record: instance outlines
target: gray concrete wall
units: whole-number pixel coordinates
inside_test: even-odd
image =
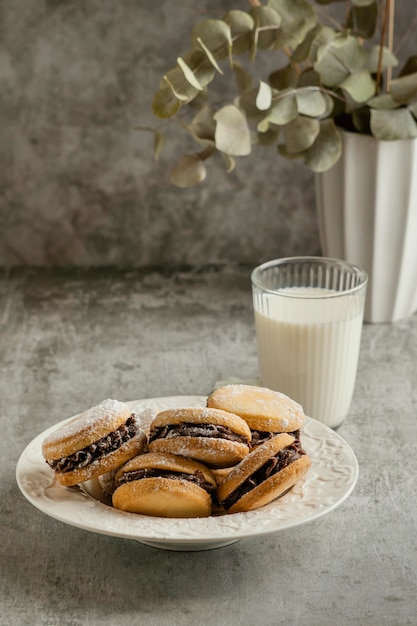
[[[172,156],[182,150],[184,137],[177,134],[159,165],[152,158],[152,135],[134,130],[135,125],[156,124],[149,106],[162,74],[174,64],[176,57],[187,48],[192,24],[209,13],[221,15],[226,8],[248,7],[248,2],[236,0],[1,0],[0,15],[0,265],[107,265],[140,266],[238,262],[251,264],[281,255],[319,252],[312,175],[299,164],[285,162],[271,149],[257,149],[251,158],[240,161],[238,169],[227,176],[218,165],[211,166],[209,181],[200,187],[182,191],[170,186],[167,175]],[[413,1],[404,0],[398,4],[405,23]]]

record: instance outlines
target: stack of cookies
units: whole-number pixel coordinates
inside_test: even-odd
[[[147,434],[140,428],[140,416],[133,415],[128,405],[114,400],[107,400],[71,420],[48,436],[43,443],[43,455],[63,486],[72,486],[97,476],[106,491],[111,494],[113,506],[123,511],[163,517],[206,517],[214,513],[232,513],[248,511],[262,507],[285,493],[307,472],[311,462],[301,445],[300,434],[305,418],[302,407],[283,394],[261,387],[235,384],[223,386],[208,396],[206,407],[169,409],[154,415]]]

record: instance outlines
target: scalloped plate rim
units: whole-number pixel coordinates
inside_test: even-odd
[[[251,512],[184,520],[164,518],[157,518],[119,511],[97,500],[80,488],[65,488],[58,484],[51,470],[46,465],[41,453],[41,443],[47,434],[72,418],[70,417],[52,425],[34,438],[23,450],[16,466],[16,480],[21,492],[32,505],[45,514],[57,520],[84,530],[115,537],[135,540],[150,546],[171,550],[202,550],[225,546],[243,539],[270,534],[289,529],[316,520],[329,513],[342,504],[354,489],[359,475],[359,466],[355,455],[349,444],[334,430],[308,416],[304,426],[303,445],[312,459],[312,466],[307,476],[285,496],[260,509]],[[314,438],[323,441],[330,449],[335,448],[345,457],[345,469],[349,475],[342,486],[328,502],[318,499],[306,503],[313,509],[298,517],[284,521],[279,514],[283,506],[290,507],[292,499],[303,508],[307,498],[302,493],[302,487],[314,486],[313,472],[321,472],[325,493],[329,495],[339,479],[337,469],[333,468],[334,477],[322,458],[315,458],[308,443]],[[164,408],[205,405],[206,395],[185,395],[148,398],[126,402],[137,412],[152,408]],[[48,484],[36,486],[37,482],[30,482],[37,473]],[[169,530],[157,531],[160,526]],[[331,454],[327,461],[334,462]],[[97,521],[93,518],[97,512]]]

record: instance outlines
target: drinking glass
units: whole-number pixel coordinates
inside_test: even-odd
[[[259,368],[262,385],[290,396],[302,405],[306,414],[333,428],[338,427],[344,420],[349,410],[353,394],[359,357],[367,281],[367,274],[359,267],[340,260],[321,257],[290,257],[267,262],[255,268],[251,276]]]

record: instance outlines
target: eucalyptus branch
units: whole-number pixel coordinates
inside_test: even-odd
[[[383,51],[387,33],[389,25],[391,9],[391,0],[385,0],[385,2],[381,32],[379,48],[378,64],[377,68],[376,77],[376,93],[378,94],[380,89],[382,78],[382,69]]]

